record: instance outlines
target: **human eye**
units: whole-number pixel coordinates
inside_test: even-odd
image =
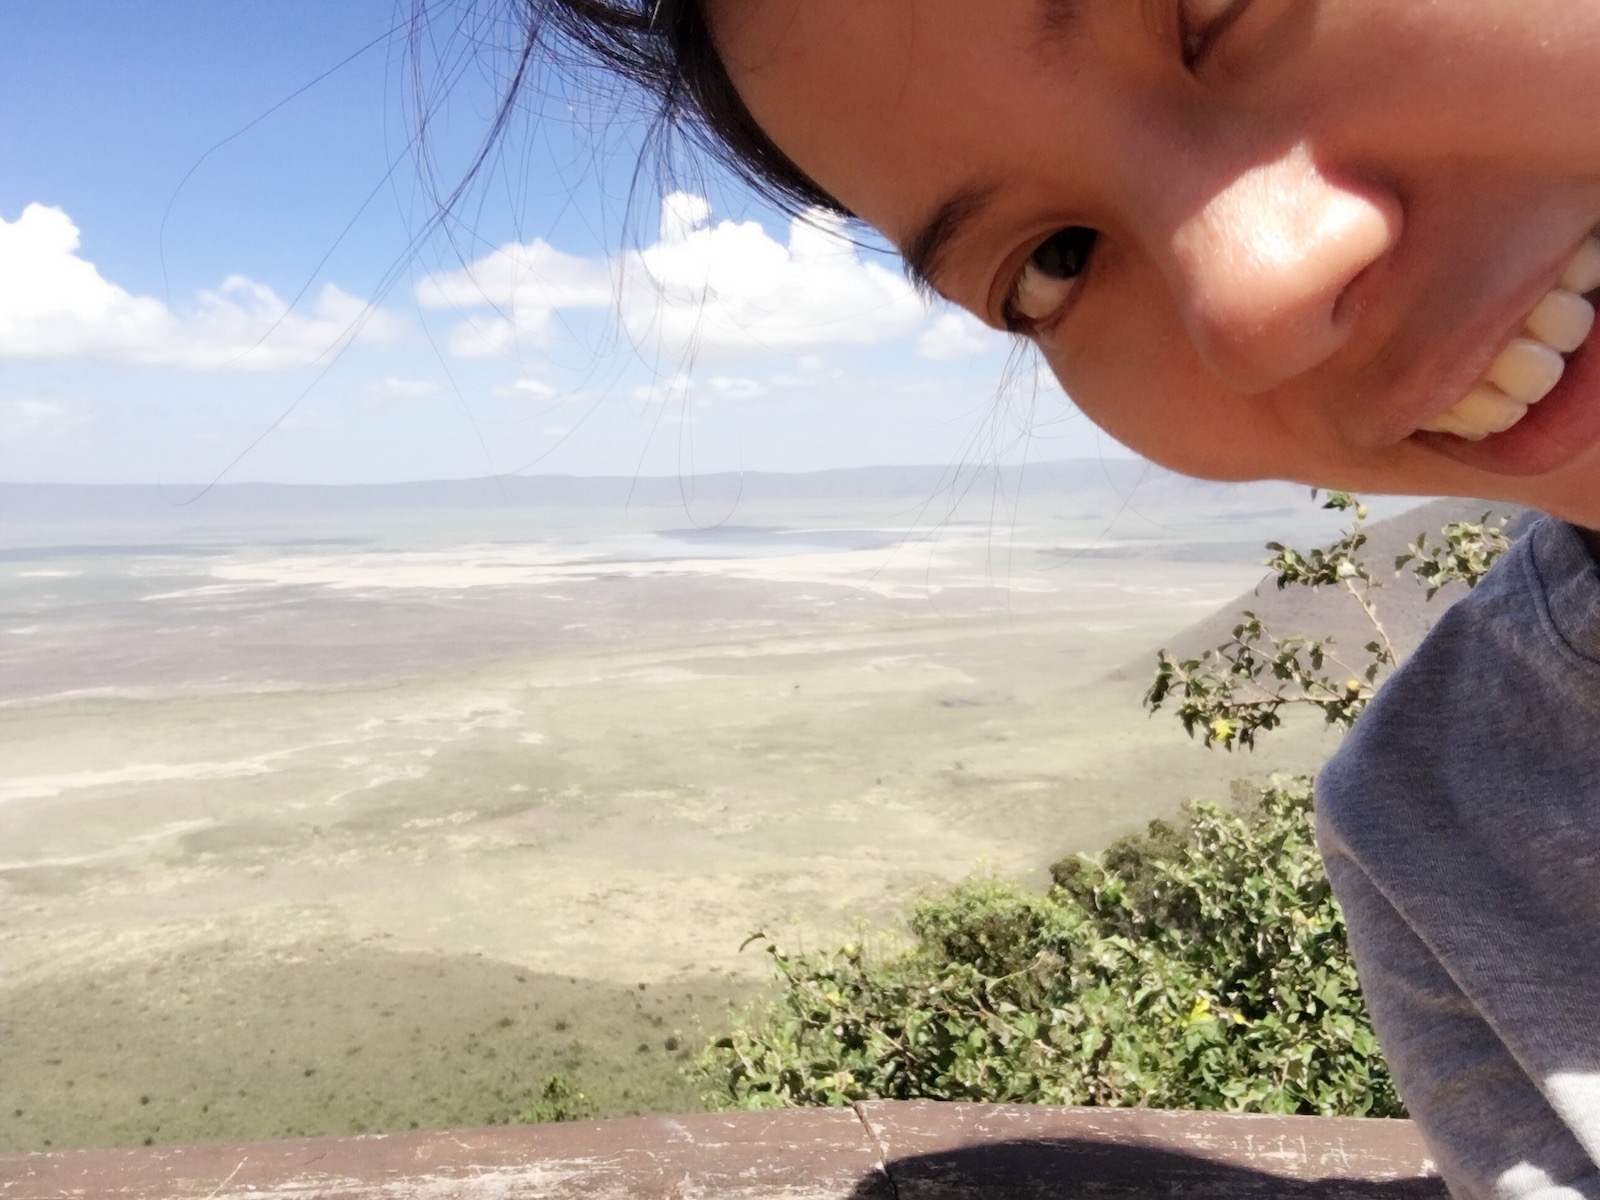
[[[1003,323],[1013,332],[1024,332],[1056,315],[1072,297],[1078,286],[1078,279],[1088,267],[1099,233],[1092,229],[1072,225],[1057,231],[1036,246],[1012,282],[1002,308]]]
[[[1192,70],[1201,64],[1213,44],[1243,15],[1253,0],[1178,0],[1181,52],[1185,66]]]

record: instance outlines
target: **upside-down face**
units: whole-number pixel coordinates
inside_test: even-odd
[[[1600,85],[1600,3],[1588,0],[714,0],[709,13],[720,53],[741,96],[771,138],[827,191],[891,239],[938,292],[992,324],[1033,338],[1079,407],[1123,443],[1176,470],[1221,479],[1272,477],[1367,490],[1471,495],[1519,501],[1600,526],[1600,343],[1589,302],[1600,280]]]

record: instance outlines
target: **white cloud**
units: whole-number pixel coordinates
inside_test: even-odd
[[[648,385],[633,387],[628,394],[634,401],[651,408],[662,407],[668,419],[692,420],[694,414],[708,411],[724,400],[746,400],[768,395],[773,390],[769,382],[741,376],[715,375],[700,379],[687,371],[678,371],[671,376]]]
[[[522,378],[515,381],[508,390],[508,394],[514,398],[547,401],[555,399],[558,395],[557,389],[542,381],[530,378]]]
[[[621,309],[623,325],[635,343],[679,358],[708,352],[723,357],[775,350],[796,351],[826,346],[869,345],[909,334],[926,319],[927,305],[900,273],[877,263],[863,261],[838,219],[818,213],[791,221],[787,245],[778,244],[755,221],[710,223],[708,206],[699,198],[677,194],[664,200],[660,241],[625,259]]]
[[[517,323],[507,318],[492,318],[463,321],[451,330],[447,344],[450,355],[460,358],[488,358],[514,356],[520,340],[525,337],[542,342],[549,324],[549,312],[538,314],[524,314],[524,326],[520,332]]]
[[[415,291],[420,306],[430,309],[467,309],[484,306],[532,312],[573,307],[594,307],[609,304],[614,297],[613,277],[608,263],[569,255],[554,248],[540,238],[526,244],[510,243],[456,271],[431,275],[419,282]]]
[[[493,357],[513,354],[521,341],[548,342],[556,310],[571,308],[598,308],[610,305],[616,298],[615,276],[611,263],[572,256],[556,249],[540,238],[526,244],[509,243],[458,270],[426,276],[416,287],[416,300],[424,309],[466,311],[488,308],[490,315],[470,317],[454,328],[449,337],[449,352],[458,357]]]
[[[111,362],[202,369],[266,370],[307,365],[349,341],[385,341],[400,332],[398,320],[329,284],[322,288],[306,313],[292,311],[269,287],[239,275],[229,276],[217,289],[200,292],[192,309],[180,315],[153,297],[134,295],[103,278],[94,264],[79,255],[81,233],[64,211],[31,203],[13,223],[0,218],[0,360],[92,359]]]
[[[934,360],[946,360],[968,358],[986,353],[1008,351],[1012,345],[1010,337],[985,325],[969,313],[958,310],[947,310],[940,313],[918,339],[918,352],[921,357]]]
[[[89,420],[86,415],[56,402],[25,398],[0,401],[0,440],[9,441],[56,436],[83,425]]]
[[[422,307],[488,311],[465,319],[450,335],[451,353],[472,358],[512,352],[520,342],[548,342],[559,310],[613,308],[636,347],[681,362],[697,356],[722,360],[835,346],[865,346],[912,334],[927,320],[928,306],[897,270],[863,259],[837,219],[820,213],[791,221],[786,244],[776,241],[756,221],[712,223],[710,205],[701,198],[678,192],[663,200],[659,239],[653,245],[605,261],[566,255],[542,241],[507,245],[459,270],[425,277],[416,288]]]
[[[757,397],[766,393],[767,387],[759,381],[748,378],[717,375],[706,381],[708,385],[717,395],[731,399],[748,399]]]
[[[441,386],[433,380],[389,376],[382,379],[371,381],[366,387],[366,394],[373,400],[410,400],[427,398],[438,394]]]

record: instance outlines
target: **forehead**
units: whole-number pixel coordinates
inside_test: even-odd
[[[924,217],[958,187],[993,181],[994,166],[1016,159],[1008,144],[1026,142],[1044,105],[1059,108],[1073,82],[1082,83],[1067,51],[1084,0],[853,0],[726,0],[712,9],[713,30],[729,74],[755,119],[778,146],[829,193],[903,245],[916,214]],[[1052,96],[1039,93],[1041,68],[1049,61]]]

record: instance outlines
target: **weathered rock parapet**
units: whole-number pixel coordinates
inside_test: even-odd
[[[1050,1200],[1081,1197],[1222,1200],[1243,1197],[1343,1200],[1443,1198],[1446,1194],[1411,1123],[1128,1110],[922,1103],[870,1102],[847,1109],[698,1115],[371,1136],[43,1153],[0,1158],[0,1198],[19,1200],[104,1197],[131,1200],[411,1200],[758,1200]]]

